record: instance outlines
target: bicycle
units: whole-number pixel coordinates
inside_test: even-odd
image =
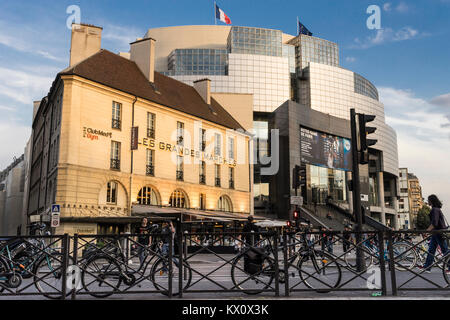
[[[307,236],[307,232],[302,232],[300,235],[300,247],[288,261],[288,266],[294,265],[295,260],[298,259],[297,266],[297,270],[301,280],[308,288],[313,289],[320,293],[326,293],[332,291],[329,289],[337,288],[341,282],[342,274],[341,267],[332,256],[332,255],[322,250],[318,250],[314,248],[314,243],[308,243]]]
[[[231,269],[231,276],[234,286],[249,295],[256,295],[270,288],[275,276],[275,270],[274,259],[269,255],[273,254],[273,249],[271,243],[266,239],[258,240],[253,247],[242,240],[238,239],[243,244],[241,249],[235,258],[233,259]]]
[[[417,263],[417,255],[411,244],[403,240],[392,243],[392,248],[394,256],[395,268],[400,271],[406,271],[415,267]],[[370,268],[371,266],[379,264],[380,252],[376,241],[372,238],[363,241],[360,247],[364,255],[364,260],[366,268]],[[357,271],[356,258],[356,252],[357,248],[354,247],[345,253],[344,258],[347,267],[353,271]],[[385,243],[385,248],[383,254],[384,259],[387,264],[390,260],[388,245],[387,240]]]
[[[63,296],[61,291],[63,275],[63,256],[61,252],[61,248],[51,248],[45,242],[45,237],[38,240],[32,238],[28,240],[16,239],[7,239],[0,250],[0,292],[7,288],[14,289],[19,288],[24,279],[33,278],[34,285],[38,291],[46,297],[52,299],[59,299]],[[49,235],[49,231],[44,233],[46,226],[43,224],[38,226],[39,236]],[[69,296],[70,290],[67,294]]]
[[[119,292],[122,282],[129,287],[139,284],[145,280],[150,280],[155,288],[163,294],[168,296],[168,287],[169,277],[178,277],[179,260],[174,256],[171,267],[169,264],[167,255],[162,250],[162,246],[161,242],[154,242],[149,247],[145,246],[146,253],[145,258],[139,265],[138,269],[134,269],[129,265],[128,260],[118,238],[114,237],[113,241],[105,244],[103,248],[95,253],[91,253],[84,263],[82,269],[81,280],[84,290],[92,296],[99,298],[104,298]],[[187,262],[184,262],[182,267],[188,270],[184,288],[189,287],[192,277],[192,272]],[[146,270],[153,261],[149,275]],[[176,292],[172,295],[176,296],[180,292]],[[172,287],[178,290],[178,285]]]

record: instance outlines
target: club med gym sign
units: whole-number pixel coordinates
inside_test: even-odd
[[[95,129],[87,127],[83,127],[83,137],[89,139],[93,141],[95,140],[99,140],[99,138],[100,136],[110,138],[112,138],[112,132],[106,132],[102,130]]]

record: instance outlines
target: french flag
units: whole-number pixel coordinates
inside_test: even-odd
[[[223,22],[227,24],[231,24],[231,21],[229,17],[225,14],[223,10],[220,9],[216,3],[215,7],[216,11],[216,18]]]

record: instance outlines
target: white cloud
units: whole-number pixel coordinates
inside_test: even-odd
[[[346,57],[345,60],[347,62],[352,63],[356,61],[356,58],[354,57]]]
[[[39,48],[45,47],[46,45],[43,41],[42,35],[34,28],[30,30],[30,29],[20,25],[7,24],[0,20],[0,44],[21,52],[27,53],[45,58],[53,61],[60,62],[64,62],[66,61],[65,57],[55,55],[47,51]],[[47,33],[45,39],[51,39]]]
[[[0,170],[2,170],[8,166],[13,160],[13,156],[18,157],[24,153],[24,149],[27,142],[30,136],[31,132],[31,128],[20,124],[16,122],[0,122],[0,144],[2,147],[2,151],[0,154]]]
[[[435,192],[450,207],[450,189],[448,185],[450,178],[450,168],[447,163],[450,156],[450,149],[449,128],[445,125],[450,121],[450,116],[445,114],[445,109],[435,107],[424,99],[418,97],[410,90],[401,90],[393,88],[379,87],[380,101],[385,104],[386,122],[396,130],[397,134],[399,153],[399,167],[407,167],[410,171],[418,176],[421,182],[424,197]],[[450,210],[444,210],[450,218]]]
[[[433,98],[429,101],[434,105],[445,107],[450,107],[450,93],[447,93]]]
[[[405,2],[401,2],[395,9],[396,11],[401,13],[405,13],[409,11],[409,7]]]
[[[366,49],[374,46],[392,42],[397,42],[414,39],[420,36],[425,36],[429,34],[424,33],[420,33],[416,30],[408,26],[406,26],[396,31],[390,28],[386,28],[377,30],[375,36],[370,36],[363,40],[356,38],[351,48],[356,49]]]
[[[102,39],[113,41],[112,42],[117,45],[119,50],[124,50],[129,51],[129,44],[134,41],[139,37],[142,37],[142,31],[136,28],[132,27],[125,27],[111,24],[107,24],[103,29]]]
[[[8,68],[0,67],[0,96],[5,96],[13,100],[24,104],[31,105],[32,101],[43,97],[48,91],[54,79],[50,77],[44,77],[33,73],[10,69]]]
[[[388,12],[392,10],[392,4],[390,3],[385,3],[383,6],[383,10]]]

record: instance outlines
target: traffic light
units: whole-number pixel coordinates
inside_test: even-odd
[[[299,213],[296,209],[293,213],[293,217],[295,221],[298,221],[299,217]]]
[[[301,186],[307,185],[306,184],[306,165],[304,164],[300,166],[296,165],[293,170],[293,189],[297,189]]]
[[[378,141],[375,139],[370,139],[366,136],[373,133],[378,129],[374,127],[367,126],[367,123],[374,121],[376,117],[375,115],[358,114],[359,130],[360,141],[359,164],[365,164],[369,163],[369,159],[368,150],[369,147],[375,145]]]

